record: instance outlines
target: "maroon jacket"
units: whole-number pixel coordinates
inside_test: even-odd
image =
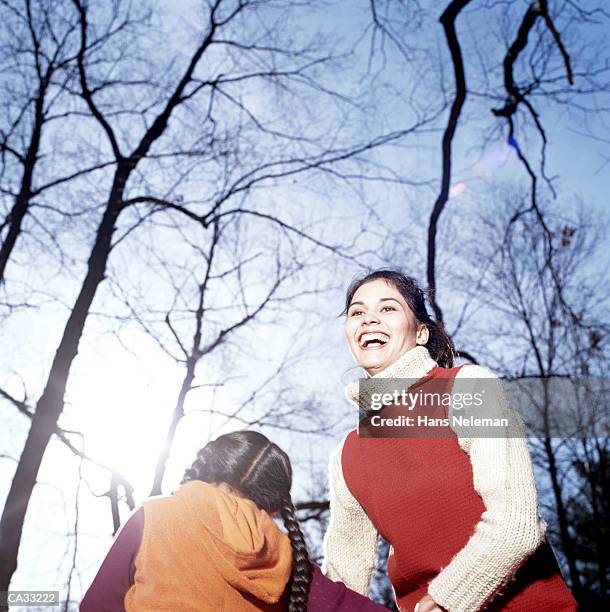
[[[141,507],[129,519],[121,529],[80,606],[80,612],[125,612],[124,599],[127,592],[134,582],[135,570],[135,561],[141,543],[144,526],[144,513]],[[342,583],[332,581],[323,575],[317,565],[313,564],[313,577],[308,602],[308,610],[312,612],[379,612],[387,609],[350,590]]]

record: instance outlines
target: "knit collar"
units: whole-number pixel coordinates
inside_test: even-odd
[[[370,376],[365,371],[365,377],[370,379],[389,378],[401,378],[419,380],[427,374],[438,364],[431,356],[427,348],[421,345],[417,345],[407,351],[398,359],[392,364],[377,374]],[[348,399],[358,404],[359,396],[359,381],[357,380],[347,385],[345,392]]]

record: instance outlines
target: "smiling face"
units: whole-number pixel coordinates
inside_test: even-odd
[[[425,325],[418,325],[415,316],[400,293],[394,285],[381,279],[377,279],[364,284],[355,292],[348,309],[344,328],[349,348],[357,363],[371,376],[380,372],[392,364],[407,351],[417,345],[426,343],[428,334]]]

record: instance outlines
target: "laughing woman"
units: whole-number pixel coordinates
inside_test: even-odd
[[[471,365],[453,368],[453,345],[442,326],[432,321],[425,307],[424,294],[415,281],[396,271],[379,270],[353,283],[347,291],[345,331],[349,348],[372,385],[383,383],[383,379],[411,379],[410,388],[443,390],[455,399],[458,393],[475,393],[484,385],[494,407],[507,420],[500,437],[478,437],[447,420],[444,433],[430,437],[367,437],[365,426],[350,432],[330,461],[331,517],[325,540],[325,558],[323,572],[366,596],[375,563],[378,533],[391,544],[388,571],[400,611],[437,612],[473,612],[484,609],[520,611],[576,611],[576,603],[561,576],[545,536],[545,524],[538,514],[537,495],[530,456],[521,422],[509,406],[500,380],[487,368]],[[358,382],[347,387],[348,398],[362,407]],[[380,410],[381,415],[397,407],[390,404]],[[436,405],[431,408],[441,413],[444,407]],[[447,418],[451,409],[444,408]]]

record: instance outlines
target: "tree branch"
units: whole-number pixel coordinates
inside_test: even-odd
[[[434,204],[430,217],[428,229],[427,258],[427,275],[429,299],[436,319],[439,323],[443,323],[443,314],[436,298],[436,237],[439,218],[448,200],[451,179],[452,163],[452,143],[467,93],[464,67],[461,49],[455,27],[455,23],[461,11],[469,4],[470,0],[453,0],[447,7],[439,20],[443,25],[451,57],[455,79],[455,94],[442,142],[442,171],[440,192]]]

